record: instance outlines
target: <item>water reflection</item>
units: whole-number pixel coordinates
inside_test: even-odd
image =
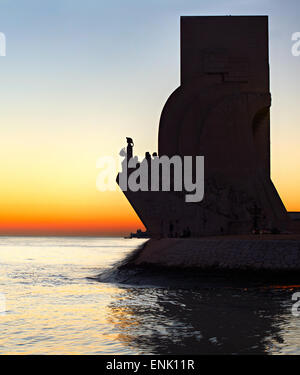
[[[89,354],[188,353],[300,353],[300,319],[291,315],[292,302],[291,297],[294,291],[300,291],[299,286],[284,288],[280,285],[262,288],[261,283],[246,289],[244,282],[239,278],[239,283],[206,275],[196,278],[194,274],[166,274],[166,270],[152,271],[115,268],[116,262],[120,262],[137,247],[139,241],[113,238],[0,238],[0,292],[6,296],[6,314],[0,316],[0,353],[5,354]],[[106,282],[99,283],[93,276],[99,274],[99,269],[105,271]],[[130,280],[134,286],[125,285],[126,280]]]
[[[293,336],[300,338],[300,325],[290,313],[292,291],[273,288],[253,288],[247,289],[223,288],[184,290],[178,290],[154,288],[131,288],[124,290],[122,294],[118,294],[108,306],[107,319],[119,332],[117,338],[121,343],[137,350],[141,353],[166,354],[194,354],[237,353],[241,354],[281,352],[286,345],[285,341],[289,339],[288,332],[292,323],[294,327]],[[298,351],[295,346],[293,350]]]

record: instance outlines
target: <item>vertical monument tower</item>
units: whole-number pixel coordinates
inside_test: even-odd
[[[207,134],[201,135],[208,112],[215,112],[215,117],[219,124],[225,121],[224,115],[231,116],[232,125],[229,136],[232,144],[236,141],[236,133],[244,124],[237,125],[239,129],[234,129],[233,120],[242,123],[246,120],[252,123],[253,140],[255,144],[255,151],[260,167],[270,174],[270,130],[269,109],[271,102],[269,83],[268,28],[268,16],[192,16],[190,17],[181,17],[181,85],[170,97],[164,109],[161,120],[159,134],[159,154],[199,154],[200,143]],[[227,125],[216,125],[213,129],[215,141],[220,140],[221,151],[227,149],[221,139]],[[245,99],[244,108],[236,108],[237,101],[240,106]],[[170,138],[170,131],[178,133]],[[245,141],[240,139],[243,150]],[[250,135],[248,141],[252,141]]]

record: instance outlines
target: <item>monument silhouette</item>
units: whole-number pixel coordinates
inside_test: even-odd
[[[205,160],[204,184],[205,188],[204,199],[200,202],[187,203],[184,198],[185,192],[171,191],[124,191],[125,195],[152,237],[195,237],[210,235],[243,234],[267,230],[276,233],[296,228],[286,210],[271,180],[270,173],[270,115],[271,97],[269,83],[268,16],[183,16],[181,20],[181,84],[169,97],[163,109],[160,120],[158,142],[158,156],[204,156]],[[132,155],[133,140],[128,138],[127,154]],[[151,155],[147,153],[146,158],[151,160]]]

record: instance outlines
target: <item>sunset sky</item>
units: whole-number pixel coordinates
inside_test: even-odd
[[[106,0],[32,0],[22,1],[0,0],[0,32],[5,33],[7,40],[7,57],[0,57],[0,118],[1,136],[0,159],[1,180],[0,195],[0,234],[66,234],[89,235],[123,235],[144,227],[121,192],[100,192],[96,190],[96,161],[99,156],[116,155],[124,145],[126,136],[134,137],[136,154],[142,155],[146,151],[156,151],[159,119],[162,108],[168,97],[179,84],[180,15],[269,15],[271,92],[272,96],[271,125],[272,153],[272,179],[289,211],[300,211],[300,57],[291,55],[291,34],[300,30],[300,4],[298,0],[223,0],[218,1],[190,0]]]

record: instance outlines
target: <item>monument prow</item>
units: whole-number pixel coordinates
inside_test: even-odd
[[[204,156],[205,162],[204,184],[205,188],[204,200],[196,203],[187,203],[184,198],[184,192],[172,191],[124,191],[125,195],[152,237],[193,237],[246,234],[263,232],[278,233],[296,228],[289,216],[270,178],[270,115],[271,97],[269,83],[268,16],[190,16],[181,18],[181,84],[169,97],[163,109],[160,120],[158,142],[158,156]],[[127,137],[130,148],[127,154],[131,159],[133,140]]]

